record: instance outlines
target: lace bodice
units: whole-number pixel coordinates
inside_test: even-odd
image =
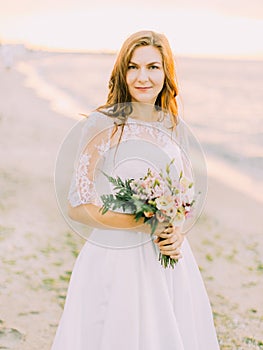
[[[137,178],[145,175],[148,168],[153,168],[157,171],[165,167],[168,162],[175,158],[174,176],[179,176],[180,172],[182,171],[191,178],[191,167],[183,150],[180,146],[179,139],[174,132],[167,128],[164,122],[152,122],[152,123],[136,120],[131,118],[127,120],[121,135],[121,126],[116,129],[113,118],[104,115],[100,113],[93,113],[87,120],[83,128],[79,149],[76,160],[68,198],[70,203],[74,207],[82,204],[93,203],[101,206],[100,195],[111,192],[112,189],[103,173],[104,172],[112,176],[119,176],[123,178]],[[119,144],[120,135],[121,139]]]

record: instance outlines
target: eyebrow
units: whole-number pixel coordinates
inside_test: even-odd
[[[156,64],[162,65],[162,63],[158,61],[153,62],[147,63],[147,65],[151,65]],[[128,63],[131,64],[137,65],[139,64],[131,61]]]

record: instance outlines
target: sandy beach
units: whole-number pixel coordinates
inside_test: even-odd
[[[7,70],[0,64],[0,135],[1,168],[0,173],[0,230],[1,274],[0,301],[1,306],[0,323],[0,349],[24,350],[49,350],[61,315],[70,276],[76,257],[84,242],[68,227],[57,206],[53,182],[53,178],[56,156],[60,145],[65,135],[76,122],[74,118],[52,110],[49,101],[39,97],[33,89],[25,86],[25,76],[15,69]],[[188,235],[189,240],[201,271],[213,309],[215,322],[221,349],[228,350],[263,349],[262,329],[263,325],[263,275],[262,202],[214,177],[212,166],[208,161],[209,188],[205,208],[197,223]]]

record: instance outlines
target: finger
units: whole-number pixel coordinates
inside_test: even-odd
[[[177,245],[180,246],[183,244],[184,238],[182,235],[174,234],[170,234],[167,238],[163,238],[161,235],[159,241],[161,246],[163,246],[175,243],[176,241],[177,243]]]
[[[172,237],[166,239],[160,240],[159,239],[160,246],[170,245],[176,242],[178,242],[178,246],[180,244],[180,240],[179,242],[177,237],[173,235]]]
[[[173,249],[166,249],[162,248],[164,249],[160,249],[160,252],[164,255],[177,255],[181,253],[180,249],[179,248]]]
[[[175,243],[171,245],[161,246],[159,245],[160,252],[161,251],[169,252],[178,251],[176,250],[180,251],[180,246],[177,244]]]
[[[173,226],[171,226],[166,228],[162,231],[165,233],[173,233],[174,231],[174,230]]]
[[[158,243],[160,251],[161,250],[169,251],[171,250],[180,249],[180,245],[176,242],[173,242],[175,243],[165,245],[161,245],[161,243]]]
[[[164,231],[160,231],[162,232],[157,233],[157,236],[163,238],[169,238],[173,236],[175,234],[169,233],[165,233]]]
[[[181,228],[180,227],[176,227],[170,226],[171,227],[163,228],[161,231],[161,229],[155,234],[159,236],[159,235],[164,234],[171,234],[175,235],[182,236],[181,232]]]

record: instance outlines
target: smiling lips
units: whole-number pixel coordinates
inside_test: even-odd
[[[150,87],[135,87],[135,89],[142,91],[146,91],[152,88]]]

